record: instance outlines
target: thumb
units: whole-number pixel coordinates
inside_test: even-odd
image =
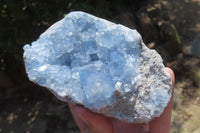
[[[83,107],[75,105],[69,104],[70,109],[77,124],[79,128],[82,133],[86,133],[90,132],[95,133],[112,133],[112,124],[111,120],[107,117],[104,116],[100,114],[94,113],[88,110]]]

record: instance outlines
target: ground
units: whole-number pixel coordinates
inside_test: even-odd
[[[181,63],[188,69],[188,73],[186,72],[188,74],[177,74],[176,84],[175,88],[172,118],[171,129],[171,133],[199,133],[200,131],[200,111],[199,113],[200,107],[200,91],[197,85],[195,85],[191,74],[192,69],[196,67],[200,67],[196,64],[199,64],[200,59],[199,58],[191,57],[186,57]],[[169,4],[171,7],[170,14],[172,23],[174,23],[181,37],[183,47],[188,47],[186,46],[191,44],[191,43],[200,31],[200,0],[169,0]]]

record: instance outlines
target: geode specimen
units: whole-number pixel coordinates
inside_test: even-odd
[[[157,52],[149,49],[144,45],[141,37],[137,31],[128,28],[119,24],[115,24],[106,20],[99,18],[83,12],[71,12],[64,18],[53,25],[40,36],[38,40],[29,45],[24,45],[24,56],[26,71],[30,80],[42,86],[47,88],[61,100],[65,102],[71,102],[82,105],[91,110],[112,117],[129,122],[141,123],[150,121],[155,117],[159,117],[170,100],[172,84],[171,85],[170,76],[166,71],[161,58]]]

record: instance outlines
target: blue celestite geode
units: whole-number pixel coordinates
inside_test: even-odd
[[[106,20],[99,18],[83,12],[71,12],[64,18],[54,24],[40,36],[38,40],[29,45],[24,45],[24,59],[27,73],[30,80],[42,86],[47,88],[61,100],[67,102],[71,102],[83,105],[87,108],[95,112],[101,113],[105,115],[129,122],[136,122],[138,123],[147,122],[160,115],[169,102],[171,95],[171,91],[172,85],[170,79],[170,75],[166,72],[160,56],[153,50],[148,49],[143,43],[141,37],[138,32],[119,24],[115,24]]]

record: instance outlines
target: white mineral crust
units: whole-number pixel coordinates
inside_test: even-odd
[[[91,110],[112,117],[129,122],[139,123],[148,122],[154,118],[160,116],[169,101],[171,96],[172,86],[170,79],[170,75],[166,72],[160,56],[155,50],[150,50],[144,45],[140,34],[136,31],[119,24],[115,24],[104,19],[99,18],[86,13],[77,11],[69,13],[66,17],[54,24],[40,36],[38,40],[29,45],[24,45],[24,56],[26,71],[30,80],[42,86],[47,88],[61,100],[65,102],[71,102],[82,105]]]

